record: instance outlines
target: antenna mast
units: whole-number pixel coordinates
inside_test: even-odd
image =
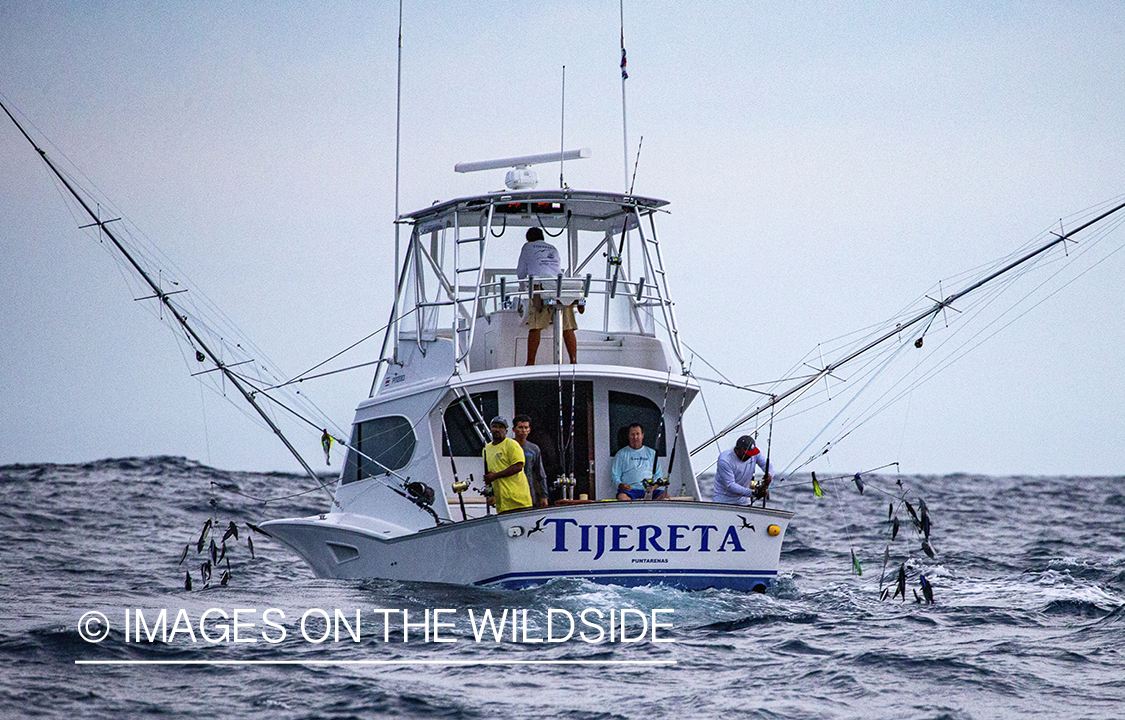
[[[622,102],[623,140],[624,168],[624,179],[626,191],[629,187],[628,150],[628,141],[626,117],[626,81],[628,77],[625,45],[624,44],[624,25],[623,4],[624,0],[620,0],[620,20],[621,56]]]
[[[392,281],[397,289],[400,256],[400,229],[399,225],[400,205],[400,154],[401,122],[401,78],[402,56],[402,30],[403,0],[399,0],[399,9],[397,68],[396,113],[396,147],[395,170],[395,196],[394,219],[395,261],[392,270]],[[397,361],[397,341],[393,351]],[[397,338],[397,316],[393,320],[396,326],[395,333]]]
[[[562,85],[561,106],[560,129],[560,152],[559,156],[560,168],[560,190],[565,188],[563,169],[563,165],[565,158],[565,64],[562,67]]]

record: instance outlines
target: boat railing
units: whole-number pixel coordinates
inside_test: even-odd
[[[560,274],[553,277],[533,277],[519,280],[513,270],[488,270],[486,279],[480,286],[474,318],[464,316],[457,319],[460,326],[500,311],[529,306],[537,296],[546,307],[562,307],[574,304],[580,306],[600,305],[603,310],[600,330],[604,332],[631,332],[649,335],[655,335],[654,310],[668,302],[660,293],[656,285],[642,277],[635,281],[613,278],[596,278],[589,274],[577,277]],[[450,308],[459,305],[454,299],[417,302],[418,309]],[[470,293],[476,288],[459,286],[458,293]]]

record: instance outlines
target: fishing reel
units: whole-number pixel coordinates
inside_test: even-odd
[[[464,492],[469,489],[470,484],[466,481],[457,481],[453,483],[452,488],[453,492],[460,494]]]
[[[663,478],[642,479],[642,485],[645,491],[644,500],[652,500],[656,494],[657,490],[663,490],[665,500],[668,495],[667,489],[669,485],[669,481]]]
[[[435,492],[433,488],[422,482],[416,481],[406,483],[405,487],[410,498],[413,502],[421,507],[431,507],[435,499]]]
[[[768,488],[773,478],[762,478],[761,480],[755,479],[751,480],[749,486],[753,493],[751,497],[751,501],[762,499],[764,505],[769,498]]]

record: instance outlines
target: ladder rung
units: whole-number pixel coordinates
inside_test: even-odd
[[[463,244],[473,242],[481,242],[486,239],[482,237],[478,237],[476,238],[467,238],[455,240],[457,244]]]

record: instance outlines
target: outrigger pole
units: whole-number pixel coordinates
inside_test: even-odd
[[[771,396],[771,399],[738,419],[708,440],[691,451],[689,455],[693,456],[747,422],[807,388],[834,371],[913,326],[932,318],[954,302],[1040,255],[1059,244],[1064,243],[1074,235],[1125,208],[1124,202],[1063,235],[1055,232],[1055,238],[969,286],[939,301],[919,314],[838,361],[830,364],[784,392]],[[921,348],[925,332],[915,342],[916,347]]]
[[[114,220],[103,221],[98,216],[52,162],[47,155],[28,134],[4,104],[0,101],[0,106],[40,156],[52,172],[80,204],[93,221],[108,238],[150,288],[163,305],[168,308],[177,322],[197,345],[258,413],[316,484],[334,502],[332,495],[324,486],[320,479],[265,411],[256,402],[252,393],[247,390],[239,379],[208,345],[189,323],[186,314],[182,314],[172,302],[170,297],[171,293],[164,292],[119,240],[107,225]]]

